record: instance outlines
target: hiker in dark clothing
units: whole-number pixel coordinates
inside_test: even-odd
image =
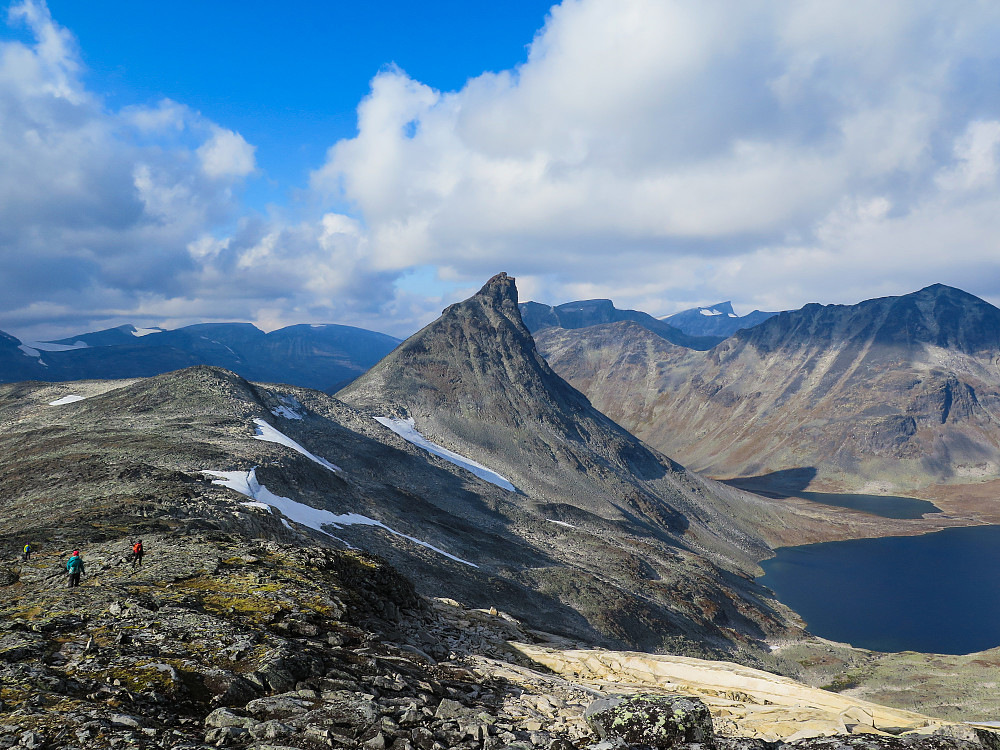
[[[132,563],[133,571],[141,565],[141,561],[144,553],[142,540],[140,539],[133,545],[132,556]]]
[[[30,544],[25,544],[22,552],[23,560],[25,562],[29,561],[32,550]]]
[[[69,588],[80,586],[80,576],[85,573],[85,566],[81,555],[78,550],[74,550],[67,563],[66,569],[69,575]]]

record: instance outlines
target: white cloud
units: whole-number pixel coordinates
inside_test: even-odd
[[[502,268],[528,278],[533,293],[559,303],[568,289],[588,290],[624,303],[662,299],[669,312],[680,297],[712,302],[728,296],[745,304],[783,299],[782,307],[827,298],[838,284],[861,295],[890,286],[900,293],[934,282],[1000,276],[991,221],[977,223],[981,209],[943,193],[975,188],[996,197],[997,109],[970,86],[970,70],[989,82],[1000,75],[994,40],[1000,28],[1000,7],[979,3],[888,2],[879,4],[802,2],[688,3],[659,0],[569,0],[556,7],[536,37],[526,63],[511,71],[483,74],[456,92],[437,92],[393,68],[379,73],[359,111],[359,135],[331,147],[326,163],[313,174],[312,187],[357,208],[364,221],[372,265],[390,272],[426,263],[470,279]],[[872,259],[872,254],[905,261],[905,271]],[[1000,292],[981,281],[970,289],[986,296]],[[979,271],[955,273],[966,262]],[[804,273],[797,282],[786,269]]]
[[[235,178],[244,177],[252,173],[255,168],[254,152],[256,148],[249,144],[237,133],[215,126],[211,126],[212,137],[196,149],[205,174],[211,178]]]

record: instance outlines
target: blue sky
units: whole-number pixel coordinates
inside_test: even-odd
[[[0,36],[0,329],[27,338],[52,338],[128,322],[173,327],[199,321],[249,320],[266,329],[302,322],[340,322],[406,336],[501,269],[517,277],[522,298],[555,303],[599,296],[658,315],[731,298],[738,310],[795,308],[809,302],[848,303],[945,282],[1000,303],[1000,7],[972,0],[829,3],[825,0],[572,0],[550,3],[148,3],[21,0],[1,6]]]
[[[117,0],[53,0],[47,4],[54,18],[77,37],[88,87],[103,94],[110,108],[158,101],[166,97],[195,108],[206,117],[236,131],[257,147],[257,162],[264,178],[248,186],[247,205],[261,209],[266,201],[288,201],[303,186],[332,143],[356,134],[356,107],[369,90],[370,79],[382,68],[394,64],[434,88],[453,91],[484,71],[505,69],[524,61],[534,32],[541,27],[551,3],[525,0],[510,3],[428,2],[324,2],[288,3],[227,1],[152,3]]]

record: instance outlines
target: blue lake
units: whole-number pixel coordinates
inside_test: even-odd
[[[766,575],[757,580],[775,591],[779,599],[801,615],[814,635],[878,651],[910,650],[946,654],[971,653],[1000,645],[1000,525],[948,529],[928,535],[825,543],[779,549],[775,558],[761,563]]]

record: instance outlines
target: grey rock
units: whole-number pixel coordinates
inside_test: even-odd
[[[29,750],[33,750],[44,747],[46,741],[44,736],[37,732],[28,730],[22,733],[19,739],[19,744]]]
[[[205,741],[210,744],[220,745],[230,741],[245,739],[249,734],[248,730],[244,728],[235,726],[225,726],[211,729],[205,733]]]
[[[617,699],[601,699],[591,704],[586,711],[585,718],[603,740],[618,738],[631,745],[643,745],[662,750],[698,743],[707,748],[715,748],[712,719],[706,705],[700,699],[679,695],[657,696],[645,696],[641,695]]]
[[[211,728],[240,727],[248,729],[257,723],[253,718],[242,715],[227,708],[220,708],[213,711],[205,718],[204,722],[205,726]]]
[[[258,739],[265,739],[270,740],[281,739],[290,736],[295,731],[292,727],[276,720],[270,720],[253,725],[249,730],[251,735]]]
[[[252,700],[246,706],[246,710],[256,717],[279,718],[307,712],[314,706],[314,701],[303,699],[294,694],[286,693]]]
[[[448,698],[442,698],[434,715],[438,720],[449,720],[459,718],[468,714],[469,710],[459,702]]]

